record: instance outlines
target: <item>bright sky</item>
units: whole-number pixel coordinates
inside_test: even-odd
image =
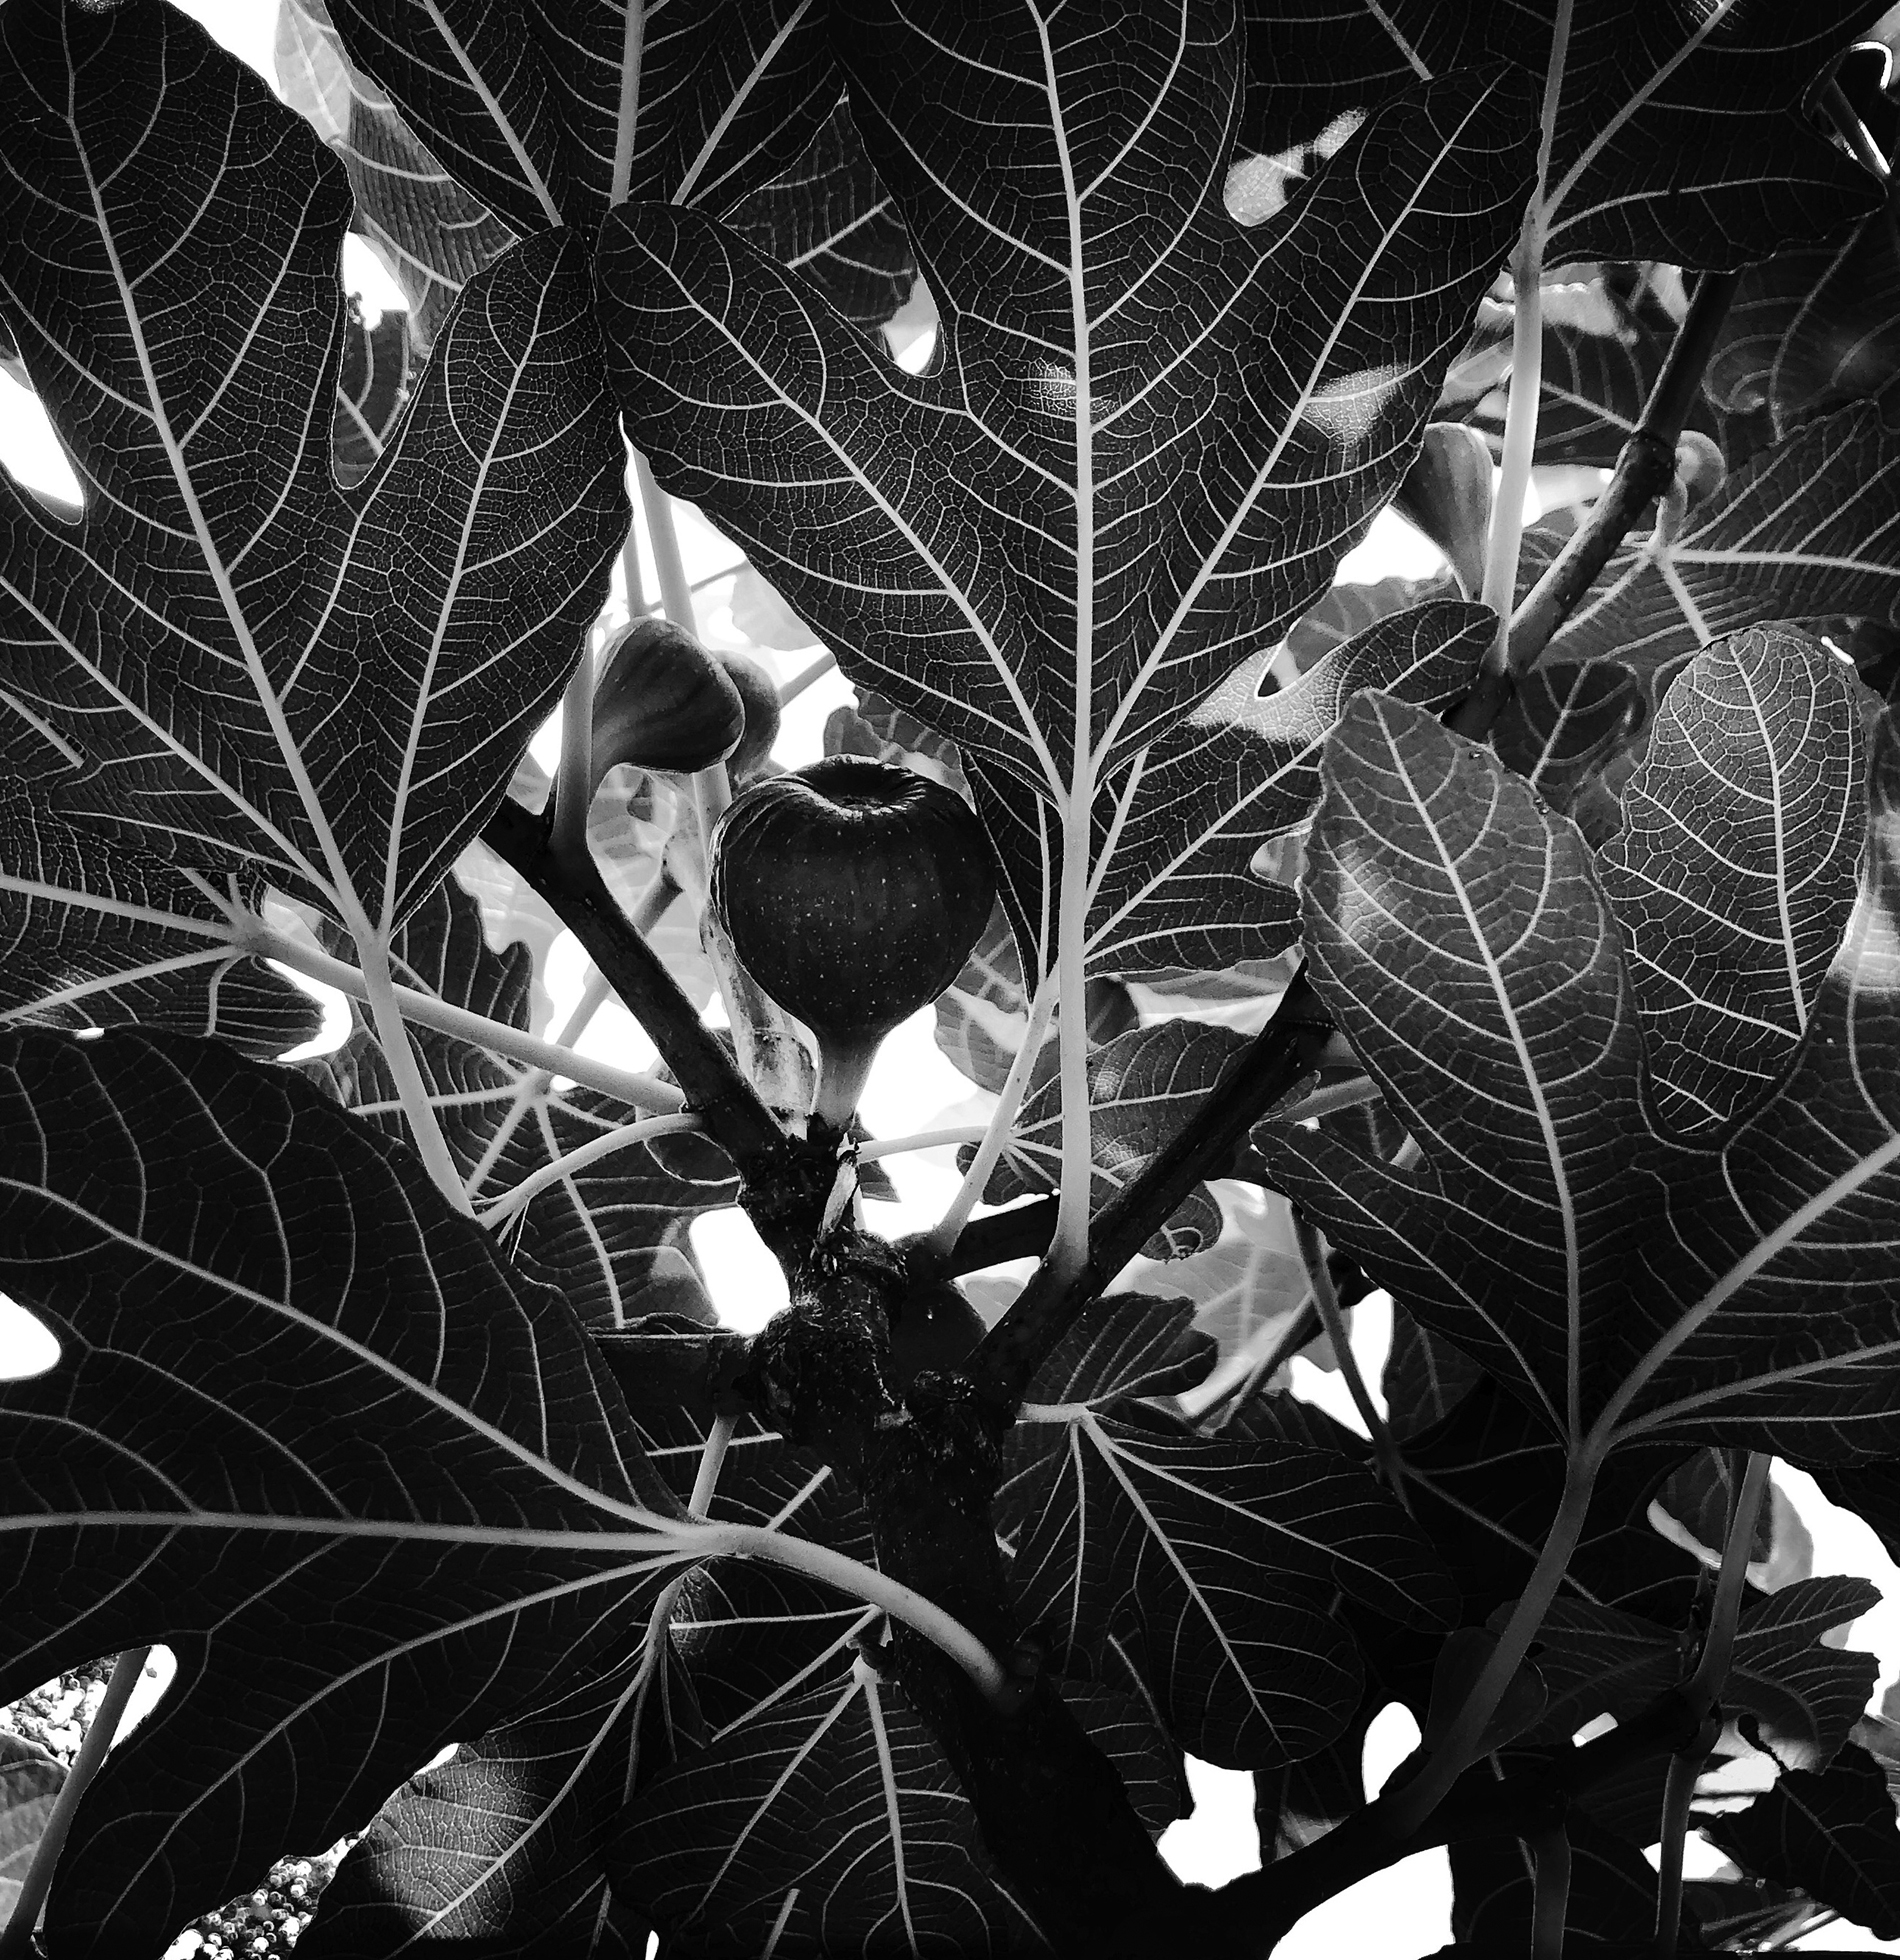
[[[1381,1960],[1410,1960],[1434,1952],[1449,1939],[1449,1876],[1439,1851],[1413,1859],[1313,1912],[1278,1949],[1277,1960],[1337,1960],[1340,1954],[1378,1954]],[[873,1136],[894,1136],[982,1120],[968,1083],[938,1052],[929,1012],[900,1028],[886,1044],[862,1106]],[[1779,1472],[1816,1540],[1816,1570],[1862,1573],[1886,1590],[1889,1602],[1859,1625],[1853,1643],[1879,1652],[1887,1681],[1900,1665],[1900,1580],[1869,1528],[1829,1504],[1801,1473]],[[1162,1846],[1183,1876],[1212,1884],[1257,1863],[1250,1776],[1193,1765],[1196,1817],[1170,1830]],[[735,1325],[755,1329],[785,1298],[779,1268],[736,1214],[700,1220],[692,1235],[723,1314]],[[73,497],[75,485],[37,403],[0,375],[0,461],[25,482]],[[874,1222],[893,1237],[933,1224],[958,1186],[951,1149],[885,1159],[903,1202],[872,1208]],[[276,9],[271,0],[180,0],[221,42],[269,76]],[[1396,519],[1386,516],[1344,569],[1348,577],[1418,576],[1435,568],[1436,554]],[[808,689],[788,709],[777,755],[794,766],[821,755],[824,718],[852,692],[835,672]],[[51,1363],[55,1349],[38,1324],[0,1295],[0,1376],[35,1372]],[[1411,1718],[1394,1706],[1375,1724],[1366,1749],[1367,1784],[1374,1789],[1417,1741]],[[599,1014],[581,1048],[630,1066],[643,1066],[653,1051],[623,1011]],[[681,540],[689,578],[696,581],[732,565],[739,554],[692,511],[681,510]],[[401,303],[399,294],[367,248],[352,238],[345,250],[344,279],[372,311]],[[582,958],[570,939],[558,944],[547,976],[558,1024],[582,986]],[[1355,1428],[1361,1427],[1342,1384],[1300,1362],[1298,1388]],[[1375,1384],[1389,1330],[1389,1313],[1364,1312],[1353,1343]],[[735,630],[719,587],[701,623],[707,637],[750,645]],[[766,653],[782,682],[808,664],[814,653]],[[1854,1946],[1853,1931],[1835,1926],[1816,1936],[1814,1944]],[[535,745],[552,761],[552,730]],[[1691,1872],[1714,1867],[1713,1854],[1698,1867],[1692,1839]],[[1861,1935],[1868,1951],[1891,1950]]]

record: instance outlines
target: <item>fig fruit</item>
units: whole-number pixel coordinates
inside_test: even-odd
[[[740,964],[770,999],[813,1031],[821,1049],[814,1113],[840,1131],[846,1127],[879,1044],[893,1028],[939,996],[955,978],[988,920],[996,889],[990,844],[978,818],[955,792],[903,768],[855,756],[836,756],[753,784],[736,797],[715,828],[711,850],[710,899]]]
[[[611,643],[595,691],[592,736],[595,787],[612,767],[625,762],[647,770],[692,774],[724,760],[738,748],[747,730],[747,703],[720,658],[679,627],[663,619],[644,619],[622,630]]]
[[[715,648],[713,655],[737,690],[743,706],[744,730],[738,745],[726,759],[733,788],[742,788],[760,774],[769,761],[780,728],[780,703],[778,686],[759,663],[741,652]]]

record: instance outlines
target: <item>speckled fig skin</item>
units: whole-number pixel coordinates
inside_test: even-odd
[[[662,619],[644,619],[625,629],[611,642],[595,693],[592,729],[593,766],[597,781],[616,764],[629,763],[644,769],[687,774],[712,767],[736,751],[747,729],[746,703],[724,664],[684,630]]]
[[[954,792],[909,770],[859,757],[837,756],[752,785],[733,801],[714,832],[711,893],[741,963],[766,994],[825,1041],[846,1044],[879,1039],[950,986],[987,921],[995,895],[994,859],[979,819]]]

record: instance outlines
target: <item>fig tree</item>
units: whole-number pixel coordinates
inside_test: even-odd
[[[821,1049],[814,1112],[840,1132],[848,1124],[879,1043],[898,1024],[939,996],[953,981],[988,920],[996,891],[989,840],[973,811],[954,791],[905,769],[856,756],[837,756],[755,783],[736,797],[713,833],[710,898],[742,967],[769,997],[812,1031]]]

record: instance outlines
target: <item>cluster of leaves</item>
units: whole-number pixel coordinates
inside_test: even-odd
[[[163,0],[0,8],[0,329],[69,451],[82,511],[0,480],[0,1282],[58,1335],[58,1365],[0,1389],[1,1700],[96,1652],[167,1643],[176,1682],[80,1797],[39,1933],[50,1956],[153,1951],[220,1900],[242,1898],[289,1848],[353,1837],[300,1952],[680,1953],[1264,1952],[1303,1909],[1420,1843],[1451,1841],[1461,1943],[1642,1940],[1672,1910],[1644,1853],[1735,1755],[1776,1777],[1749,1809],[1695,1814],[1738,1871],[1691,1894],[1688,1938],[1732,1945],[1831,1911],[1900,1933],[1895,1726],[1865,1714],[1875,1663],[1831,1643],[1870,1589],[1801,1570],[1785,1500],[1751,1543],[1740,1451],[1798,1463],[1900,1544],[1900,744],[1885,700],[1900,669],[1900,358],[1889,198],[1855,154],[1893,137],[1882,65],[1858,54],[1807,104],[1879,7],[1555,3],[968,7],[925,29],[874,0],[503,6],[470,0],[282,0],[278,100]],[[984,1262],[960,1244],[904,1259],[799,1207],[814,1169],[699,1018],[730,965],[700,923],[703,797],[610,779],[573,862],[554,851],[528,743],[576,681],[629,528],[625,444],[746,552],[749,610],[796,643],[787,603],[858,687],[826,747],[905,760],[971,797],[1001,868],[1000,909],[937,1013],[941,1046],[998,1108],[985,1195],[1046,1241],[1050,1192],[1096,1215],[970,1348],[903,1365],[931,1289]],[[1463,453],[1575,472],[1613,465],[1661,420],[1684,465],[1635,509],[1488,725],[1453,731],[1498,643]],[[1349,1271],[1400,1302],[1370,1445],[1274,1385]],[[1186,1807],[1186,1754],[1255,1773],[1265,1868],[1210,1897],[1173,1886],[1151,1843]],[[550,1037],[546,967],[565,926],[647,1026],[670,1076],[614,1068]],[[793,1305],[754,1343],[719,1328],[688,1227],[740,1203],[787,1266]],[[1336,585],[1339,562],[1394,499],[1443,539],[1452,571],[1424,587]],[[1420,1717],[1431,1762],[1368,1806],[1358,1748],[1390,1701]],[[350,227],[384,254],[410,305],[371,326],[336,287]],[[1533,526],[1500,589],[1529,593],[1617,504]],[[4,1765],[10,1882],[57,1787],[38,1762]],[[295,1064],[316,1016],[284,967],[342,985],[360,1005],[341,1048]],[[899,366],[881,329],[926,292],[939,324],[927,367]]]

